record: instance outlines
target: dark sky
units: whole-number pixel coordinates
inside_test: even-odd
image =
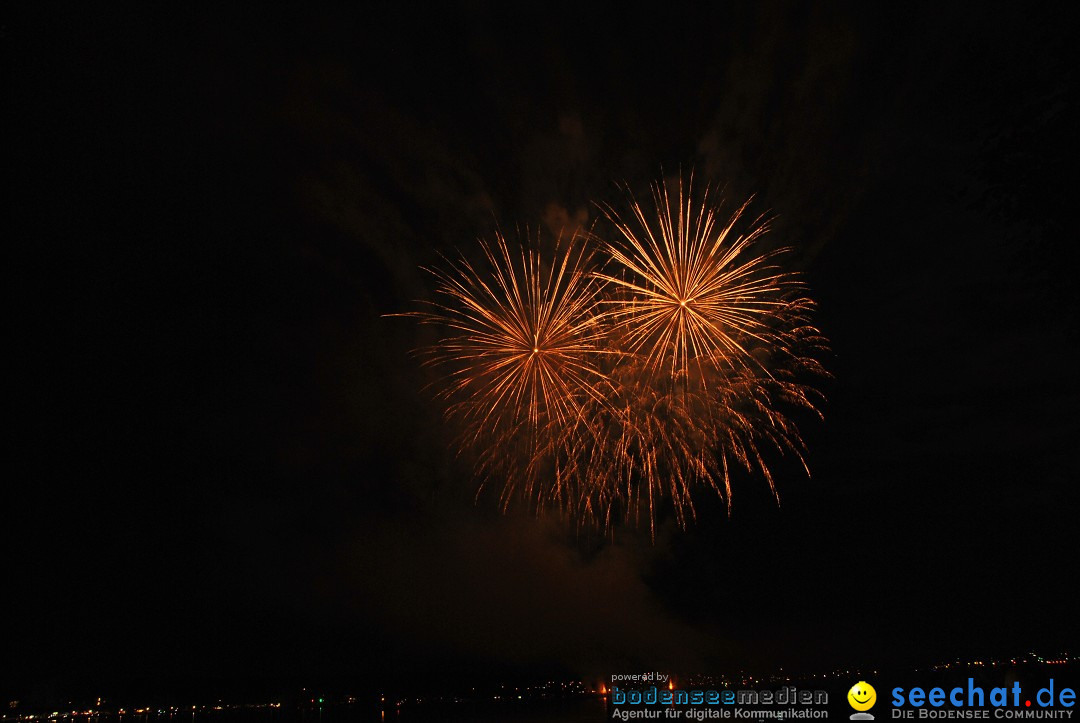
[[[1073,211],[1076,115],[1074,29],[1055,8],[982,7],[974,14],[928,6],[851,4],[531,5],[474,2],[433,7],[398,4],[333,11],[38,12],[4,20],[9,230],[13,451],[4,488],[6,602],[2,649],[13,690],[139,678],[358,675],[393,681],[440,670],[608,673],[632,666],[711,669],[903,664],[951,656],[1065,649],[1080,642],[1070,591],[1077,577],[1078,393]],[[411,321],[382,315],[409,310],[432,289],[420,268],[500,227],[555,230],[569,219],[590,222],[621,180],[638,189],[665,173],[689,172],[776,216],[770,243],[795,247],[789,258],[821,304],[817,322],[833,342],[825,422],[806,426],[812,479],[779,464],[779,508],[760,479],[737,479],[733,516],[703,497],[698,524],[683,533],[666,520],[654,545],[645,530],[620,527],[608,541],[523,513],[500,514],[492,496],[480,496],[425,385],[433,379],[408,352],[430,338]]]

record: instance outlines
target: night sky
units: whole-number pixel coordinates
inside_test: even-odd
[[[434,7],[393,4],[342,11],[40,11],[3,20],[9,265],[10,455],[4,490],[4,690],[56,690],[111,681],[355,676],[392,683],[452,670],[465,675],[608,674],[637,666],[706,671],[927,663],[944,657],[1077,649],[1078,407],[1075,235],[1075,30],[1057,9],[845,4],[535,5],[471,2]],[[597,218],[596,202],[618,200],[617,180],[635,188],[689,170],[736,202],[756,193],[753,209],[775,216],[769,243],[794,247],[788,259],[820,303],[817,324],[831,339],[824,422],[805,424],[812,478],[778,462],[779,507],[761,478],[737,478],[733,511],[702,494],[698,522],[682,532],[664,515],[654,544],[645,529],[618,526],[608,538],[520,510],[501,515],[495,494],[481,494],[428,385],[437,377],[409,353],[433,332],[392,314],[416,309],[434,287],[421,268],[502,228],[552,232]]]

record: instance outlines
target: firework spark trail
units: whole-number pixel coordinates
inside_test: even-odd
[[[543,482],[545,472],[558,476],[556,450],[564,431],[581,423],[585,402],[602,400],[603,377],[594,360],[601,351],[602,335],[595,306],[602,283],[587,271],[591,259],[584,244],[570,242],[553,265],[545,268],[537,252],[523,247],[515,254],[503,236],[497,234],[495,243],[480,242],[487,268],[482,271],[462,256],[457,262],[446,260],[446,270],[429,270],[436,279],[437,298],[429,310],[409,315],[450,330],[449,337],[426,351],[429,363],[449,367],[445,388],[438,393],[450,402],[449,415],[461,419],[465,428],[464,443],[478,452],[480,472],[487,478],[504,478],[502,497],[504,507],[516,491],[541,503],[563,499],[563,485]]]
[[[736,467],[761,473],[775,493],[775,486],[762,450],[765,445],[803,460],[804,448],[794,421],[780,409],[800,407],[816,411],[814,391],[800,383],[765,376],[745,369],[731,371],[708,382],[698,378],[677,388],[657,383],[645,367],[645,358],[623,359],[611,375],[608,400],[589,409],[589,428],[569,437],[575,441],[570,456],[579,459],[579,467],[566,466],[566,471],[577,473],[578,507],[603,528],[615,517],[647,522],[653,535],[660,501],[668,498],[680,527],[695,519],[694,494],[704,487],[726,500],[730,508],[732,497],[731,475]]]
[[[427,311],[407,314],[450,330],[446,339],[426,350],[429,362],[450,368],[440,395],[450,401],[448,416],[462,420],[464,444],[476,452],[483,482],[501,482],[504,509],[518,494],[540,509],[552,504],[583,523],[595,522],[606,529],[615,519],[647,517],[652,535],[661,501],[669,499],[680,527],[697,518],[693,499],[699,488],[709,488],[731,506],[733,469],[761,473],[776,496],[776,485],[766,460],[770,450],[795,456],[806,469],[805,446],[791,411],[801,409],[817,414],[821,396],[807,379],[829,376],[816,358],[828,343],[810,321],[814,308],[795,275],[778,269],[772,260],[784,250],[755,254],[752,247],[767,229],[760,221],[740,224],[746,203],[721,225],[706,188],[699,202],[693,202],[692,184],[680,182],[674,200],[663,183],[653,186],[653,210],[649,211],[628,194],[628,213],[602,207],[615,230],[612,238],[574,237],[547,266],[532,249],[513,253],[501,234],[493,245],[481,242],[486,268],[479,268],[463,258],[435,271],[437,299]],[[601,265],[586,247],[590,242],[606,253],[607,263]]]

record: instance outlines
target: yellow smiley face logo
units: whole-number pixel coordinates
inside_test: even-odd
[[[866,711],[873,707],[876,701],[876,691],[872,686],[863,681],[858,681],[848,692],[847,698],[849,703],[854,710],[859,711]]]

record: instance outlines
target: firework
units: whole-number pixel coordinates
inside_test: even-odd
[[[603,375],[595,362],[603,341],[596,304],[602,283],[588,271],[591,256],[582,243],[569,242],[550,266],[542,263],[537,251],[523,247],[513,250],[503,235],[497,235],[494,244],[480,242],[484,265],[480,267],[463,257],[447,262],[445,270],[430,270],[436,279],[436,299],[427,311],[412,314],[423,322],[436,324],[450,331],[440,343],[426,350],[429,362],[448,370],[440,395],[450,402],[448,415],[463,422],[463,444],[476,452],[484,478],[502,478],[504,506],[516,491],[541,503],[564,500],[565,490],[557,464],[566,457],[557,451],[566,430],[581,425],[587,404],[603,399]]]
[[[650,209],[629,196],[625,211],[602,207],[615,230],[607,235],[592,233],[559,245],[550,264],[529,248],[515,249],[500,235],[493,244],[481,243],[483,264],[475,265],[463,257],[436,271],[436,299],[426,311],[410,314],[447,330],[441,342],[426,350],[430,361],[448,370],[440,394],[449,401],[448,416],[461,422],[463,444],[475,451],[481,478],[501,484],[504,507],[517,493],[542,508],[550,503],[582,522],[594,522],[605,528],[618,519],[647,520],[653,535],[661,502],[668,501],[681,527],[696,517],[694,497],[705,489],[731,503],[733,469],[759,473],[777,494],[767,460],[771,451],[793,455],[806,467],[804,445],[792,413],[800,408],[818,414],[819,394],[807,380],[827,375],[816,358],[827,342],[809,320],[815,307],[794,275],[776,267],[779,251],[755,253],[754,246],[768,227],[758,219],[744,224],[745,203],[722,225],[707,188],[698,201],[680,179],[674,199],[663,184],[654,185]]]
[[[593,506],[602,509],[620,505],[635,520],[644,512],[653,531],[658,500],[669,497],[680,526],[695,517],[693,495],[698,488],[712,489],[731,505],[733,467],[761,473],[775,495],[777,491],[763,449],[793,454],[807,470],[803,440],[790,413],[799,408],[818,414],[819,393],[805,380],[827,374],[815,357],[827,343],[810,321],[814,306],[793,274],[782,271],[772,261],[785,250],[754,254],[753,247],[768,229],[759,219],[743,225],[744,203],[721,225],[707,188],[696,203],[689,185],[679,180],[675,199],[663,184],[654,185],[649,211],[629,193],[625,212],[603,207],[616,232],[611,240],[598,239],[613,263],[596,276],[610,285],[602,314],[609,326],[608,344],[617,350],[614,368],[609,371],[615,401],[597,412],[607,462],[594,466]]]
[[[672,200],[664,183],[653,186],[654,217],[630,195],[628,215],[606,206],[604,212],[616,228],[619,240],[602,242],[621,274],[599,276],[614,286],[619,296],[608,302],[608,315],[624,330],[629,353],[644,355],[649,371],[665,374],[671,379],[688,378],[692,364],[703,378],[707,367],[768,369],[755,355],[755,350],[789,345],[782,326],[776,324],[790,305],[787,298],[799,285],[795,278],[769,262],[784,250],[756,255],[750,253],[754,244],[767,230],[766,224],[754,222],[744,234],[734,232],[747,205],[740,207],[723,226],[717,223],[717,212],[711,205],[707,188],[699,205],[693,204],[691,189],[684,189],[680,178],[677,198]]]

